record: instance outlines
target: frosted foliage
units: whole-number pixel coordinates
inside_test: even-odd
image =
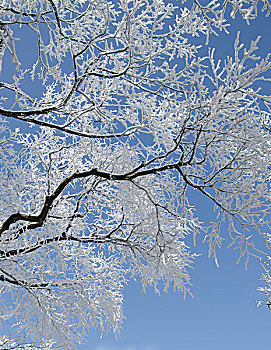
[[[270,5],[268,1],[213,1],[202,4],[196,0],[177,4],[160,0],[122,0],[109,2],[104,0],[2,0],[0,6],[0,59],[2,63],[0,109],[0,247],[1,319],[13,325],[12,332],[25,341],[22,346],[50,348],[55,345],[70,349],[83,341],[88,327],[98,328],[101,333],[110,331],[118,335],[123,321],[123,287],[131,277],[141,282],[144,289],[151,285],[157,293],[170,287],[190,294],[189,268],[196,257],[186,241],[204,231],[210,254],[217,260],[217,247],[221,246],[225,234],[229,233],[233,248],[239,248],[239,258],[247,262],[250,255],[259,253],[254,237],[261,234],[269,245],[268,235],[270,199],[269,191],[271,144],[269,126],[271,97],[260,90],[260,86],[269,82],[271,64],[269,56],[261,58],[256,55],[259,38],[245,48],[237,36],[233,44],[235,54],[224,61],[217,60],[214,49],[203,47],[211,35],[230,30],[228,12],[232,17],[241,16],[248,22],[256,18],[259,8],[269,15]],[[215,206],[216,220],[198,220],[196,209],[191,204],[191,188]],[[3,346],[19,346],[15,336],[1,339]],[[27,48],[27,55],[21,50]]]
[[[15,337],[13,333],[9,336],[0,336],[0,345],[2,350],[16,350],[20,349],[29,350],[40,350],[38,349],[46,350],[50,350],[55,348],[54,345],[54,341],[46,341],[41,343],[43,344],[39,344],[23,342],[19,339]]]

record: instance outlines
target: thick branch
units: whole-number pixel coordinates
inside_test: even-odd
[[[11,111],[5,110],[0,108],[0,115],[7,117],[42,126],[57,130],[67,134],[92,139],[100,139],[117,138],[125,136],[128,136],[132,134],[136,131],[137,127],[133,129],[130,128],[119,133],[105,134],[92,134],[86,133],[76,130],[71,129],[67,129],[65,126],[52,123],[43,121],[33,118],[33,116],[38,115],[42,115],[47,114],[51,112],[55,112],[57,107],[50,107],[50,108],[31,111]]]
[[[190,159],[188,162],[179,162],[158,167],[139,171],[145,164],[142,164],[134,169],[134,170],[124,174],[112,174],[107,172],[101,171],[95,168],[88,171],[80,172],[76,172],[64,179],[51,195],[46,196],[42,209],[39,215],[30,215],[19,213],[11,214],[2,225],[0,229],[0,238],[3,234],[3,233],[9,229],[11,225],[16,223],[20,221],[32,222],[33,224],[29,225],[27,229],[34,229],[42,226],[47,217],[48,213],[52,206],[54,201],[57,199],[64,190],[73,180],[78,179],[86,178],[90,176],[96,176],[107,180],[118,181],[130,181],[136,178],[149,175],[156,174],[166,171],[175,169],[179,172],[186,183],[200,191],[214,202],[222,209],[228,211],[212,196],[207,192],[206,192],[202,186],[197,185],[190,181],[180,168],[181,167],[189,164]]]
[[[134,172],[130,172],[126,174],[112,174],[102,171],[97,170],[95,168],[88,171],[74,173],[63,180],[60,184],[50,196],[46,196],[44,204],[42,209],[39,215],[30,215],[19,213],[11,214],[2,225],[0,229],[0,238],[3,233],[9,229],[11,225],[19,221],[25,221],[35,223],[28,228],[34,229],[42,226],[54,201],[63,191],[67,186],[71,182],[76,179],[85,178],[91,176],[97,176],[109,180],[120,181],[124,181],[131,180],[138,177],[157,173],[176,168],[177,164],[170,164],[172,165],[167,165],[156,168],[148,169],[140,171],[137,171],[137,167]]]

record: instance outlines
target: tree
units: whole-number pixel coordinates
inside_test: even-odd
[[[228,30],[227,15],[234,17],[238,13],[248,22],[256,18],[259,4],[252,0],[201,3],[197,0],[185,4],[158,0],[38,0],[3,0],[0,6],[0,57],[2,65],[1,82],[1,177],[0,238],[2,319],[11,319],[17,330],[35,341],[56,340],[57,344],[69,347],[76,342],[81,342],[88,327],[100,326],[103,331],[119,332],[122,321],[122,288],[130,277],[139,278],[143,285],[166,290],[170,286],[189,293],[189,278],[188,269],[196,257],[186,244],[186,236],[205,230],[210,255],[216,259],[216,247],[222,244],[223,236],[221,229],[226,222],[232,245],[240,250],[239,260],[245,255],[245,261],[258,250],[253,241],[253,236],[262,235],[268,247],[270,237],[265,231],[269,224],[270,197],[269,192],[271,136],[266,127],[270,117],[270,96],[259,88],[269,81],[271,64],[269,56],[262,58],[256,56],[258,38],[245,48],[237,36],[234,45],[234,55],[223,62],[215,59],[215,49],[198,46],[203,39],[208,45],[210,36]],[[189,199],[191,187],[214,203],[218,220],[204,225],[198,220]],[[28,55],[19,51],[19,37],[24,45],[33,45]],[[268,17],[271,7],[268,0],[262,0],[263,9]]]

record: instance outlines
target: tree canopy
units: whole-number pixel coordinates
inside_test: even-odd
[[[216,59],[215,49],[210,46],[210,37],[230,30],[228,19],[239,15],[248,23],[254,19],[260,8],[268,17],[271,9],[268,0],[219,1],[101,0],[2,0],[0,7],[0,104],[0,258],[1,318],[12,322],[17,333],[42,344],[52,338],[59,346],[70,347],[82,341],[89,326],[119,334],[122,322],[123,287],[131,277],[140,280],[144,288],[152,285],[156,291],[174,288],[189,294],[189,268],[197,256],[186,243],[186,237],[204,231],[210,254],[217,261],[216,248],[222,245],[225,224],[233,246],[239,249],[239,260],[243,258],[246,264],[251,254],[258,255],[269,247],[271,134],[269,128],[271,97],[264,87],[270,83],[271,57],[258,57],[259,37],[246,48],[241,42],[238,34],[233,44],[234,54],[223,61]],[[190,189],[197,191],[215,206],[216,220],[201,222],[197,217],[197,210],[190,203]],[[263,298],[269,300],[271,289],[267,258]],[[267,245],[259,248],[253,239],[260,235]]]

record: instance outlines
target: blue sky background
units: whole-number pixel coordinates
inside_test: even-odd
[[[215,265],[214,260],[207,257],[208,249],[207,244],[202,244],[203,234],[197,237],[196,247],[192,247],[192,240],[188,243],[194,251],[203,254],[197,260],[191,273],[192,291],[194,299],[187,295],[185,301],[182,293],[171,290],[167,293],[163,293],[159,297],[151,288],[144,293],[139,283],[132,281],[125,288],[124,314],[126,316],[120,338],[116,341],[113,335],[103,335],[101,340],[99,330],[91,331],[87,339],[87,343],[77,348],[81,350],[192,350],[240,350],[271,349],[271,311],[264,305],[257,307],[257,300],[261,299],[257,287],[261,284],[260,275],[263,271],[257,259],[250,258],[247,271],[243,259],[237,266],[238,252],[227,248],[227,239],[218,253],[220,268]],[[271,51],[271,17],[267,18],[260,12],[258,18],[248,26],[239,16],[232,24],[230,28],[230,35],[222,34],[218,37],[211,37],[210,46],[216,46],[216,58],[222,58],[233,54],[233,45],[238,29],[241,33],[240,38],[243,43],[248,43],[259,35],[262,36],[259,46],[259,55],[263,56]],[[212,205],[206,199],[194,192],[191,197],[201,221],[207,223],[214,217]],[[270,90],[270,82],[264,87]],[[264,243],[259,240],[259,245]]]

